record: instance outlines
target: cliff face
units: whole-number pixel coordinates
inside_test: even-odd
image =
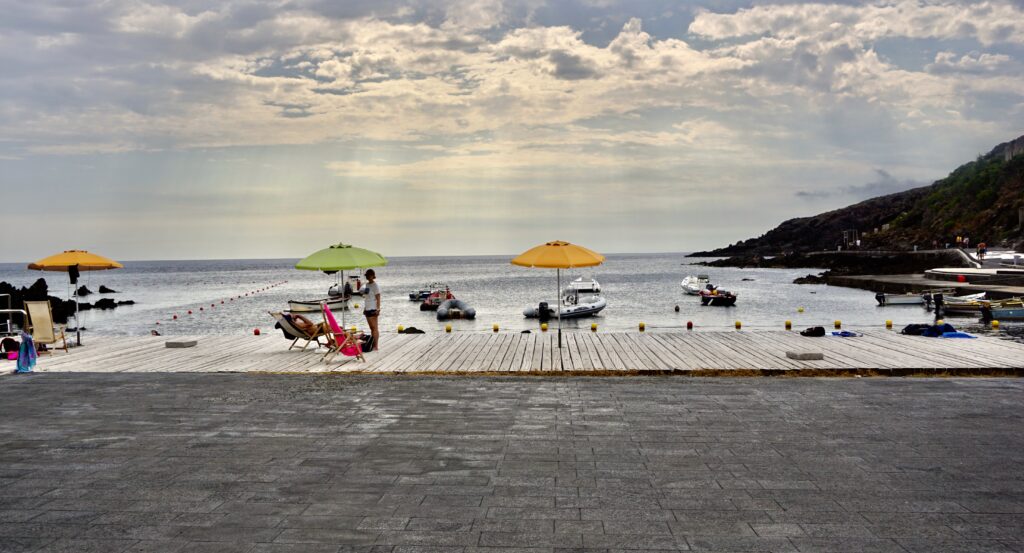
[[[854,229],[860,233],[862,249],[911,249],[915,244],[921,248],[930,248],[935,240],[941,245],[954,241],[957,235],[971,236],[972,244],[984,241],[991,245],[1013,246],[1024,239],[1020,223],[1020,211],[1024,207],[1024,141],[1024,135],[1014,141],[998,145],[989,153],[959,167],[948,176],[928,186],[870,199],[847,207],[813,216],[788,220],[761,236],[707,252],[696,252],[691,256],[777,255],[782,253],[832,250],[843,243],[843,231]]]

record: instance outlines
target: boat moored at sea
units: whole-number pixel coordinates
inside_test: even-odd
[[[429,283],[426,287],[420,289],[411,291],[408,296],[410,301],[419,301],[421,302],[425,300],[434,292],[448,288],[444,283],[438,282]]]
[[[709,284],[698,293],[702,305],[709,306],[722,306],[726,307],[735,305],[738,298],[737,294],[726,290],[722,290],[713,285]]]
[[[698,275],[690,275],[684,278],[680,284],[684,292],[689,295],[699,295],[701,291],[705,289],[710,283],[709,275],[703,274]]]
[[[1024,321],[1024,301],[1020,298],[1010,299],[990,302],[989,304],[981,308],[982,319],[986,321],[998,320],[999,321]]]
[[[880,306],[905,305],[926,305],[926,300],[923,294],[918,293],[893,294],[880,292],[875,295],[876,300]]]
[[[288,302],[290,311],[295,313],[314,312],[318,312],[322,310],[321,305],[324,304],[333,311],[348,309],[348,300],[343,297],[328,297],[326,298],[303,300],[289,300]]]
[[[581,277],[569,283],[564,290],[558,312],[546,302],[539,303],[537,307],[526,308],[523,313],[526,318],[539,318],[542,322],[560,317],[563,319],[587,317],[595,315],[607,307],[607,300],[600,295],[601,290],[600,285],[595,279],[585,279]]]
[[[438,306],[436,313],[437,320],[462,319],[470,320],[475,319],[476,310],[463,301],[454,298],[445,301]]]

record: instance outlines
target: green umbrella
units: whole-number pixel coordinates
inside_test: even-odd
[[[377,267],[387,265],[387,259],[378,253],[346,244],[338,243],[316,252],[299,261],[295,266],[296,269],[321,271],[329,273],[341,271],[341,281],[344,285],[344,271],[359,268]],[[344,318],[345,314],[343,309],[342,315],[344,327]]]

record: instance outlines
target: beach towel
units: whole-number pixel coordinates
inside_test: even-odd
[[[21,332],[21,345],[19,351],[15,373],[29,373],[36,364],[37,354],[31,335]]]
[[[857,332],[847,331],[834,331],[830,334],[833,336],[842,337],[860,337],[863,335]]]
[[[963,332],[956,331],[958,332],[945,332],[938,337],[943,338],[962,338],[973,339],[977,337]]]

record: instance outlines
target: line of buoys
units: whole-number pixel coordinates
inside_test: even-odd
[[[784,326],[786,331],[792,330],[792,321],[790,320],[786,320]]]
[[[597,323],[592,323],[591,326],[591,331],[593,332],[597,332],[598,328],[598,327]]]
[[[445,331],[446,333],[450,333],[452,332],[452,328],[451,324],[446,324],[445,327]]]
[[[547,332],[548,328],[548,324],[546,323],[541,323],[540,328],[542,332]]]
[[[397,327],[397,331],[401,333],[402,332],[403,332],[405,327],[402,325],[398,325]]]
[[[498,331],[499,333],[499,326],[496,322],[492,327],[493,332],[497,333]]]
[[[991,323],[991,328],[995,329],[999,329],[1000,323],[998,320],[992,320]]]
[[[835,320],[834,323],[834,328],[837,329],[841,329],[841,321],[839,320]]]
[[[892,329],[893,325],[893,321],[891,320],[886,320],[885,323],[885,327],[888,329]]]
[[[804,312],[804,308],[802,307],[798,307],[797,311],[798,313],[802,313]]]
[[[742,325],[741,321],[736,320],[734,325],[736,330],[741,330],[742,326]]]
[[[694,325],[692,321],[687,321],[686,325],[686,329],[689,330],[693,330]]]
[[[259,328],[255,328],[253,332],[254,335],[259,336],[261,333]]]
[[[645,332],[645,324],[644,322],[640,322],[638,326],[639,332]]]

